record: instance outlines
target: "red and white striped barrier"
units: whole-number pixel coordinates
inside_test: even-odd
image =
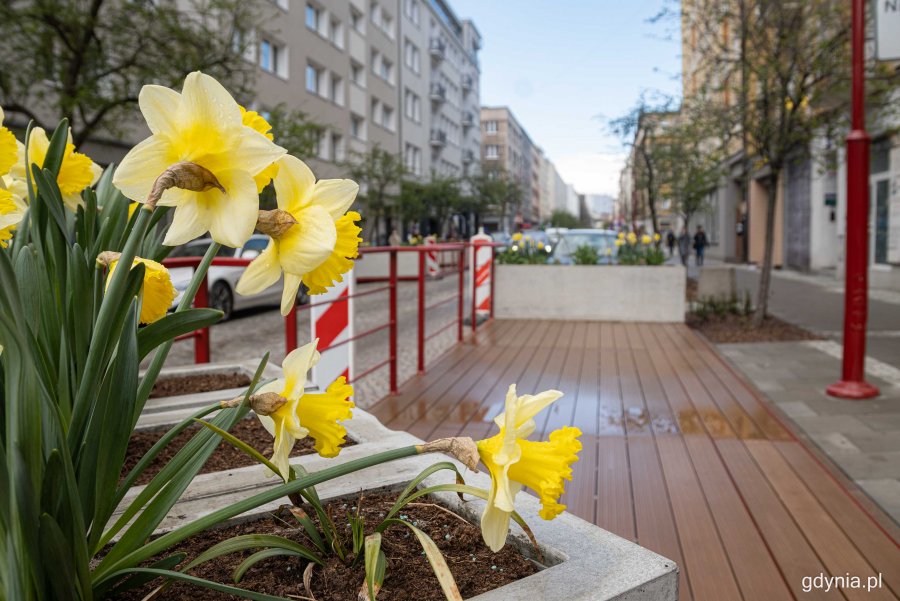
[[[483,229],[479,229],[479,233],[471,237],[473,260],[470,260],[471,270],[471,276],[474,282],[474,290],[475,298],[474,309],[478,314],[489,315],[492,301],[491,294],[492,262],[493,247],[489,244],[493,241],[490,235],[484,234]]]
[[[318,347],[321,353],[321,360],[313,368],[311,377],[314,384],[323,390],[338,377],[343,376],[352,382],[354,371],[354,341],[350,340],[354,334],[354,325],[353,298],[348,298],[355,290],[355,280],[352,270],[344,275],[343,281],[328,289],[327,293],[310,296],[311,310],[311,339],[319,339]],[[329,348],[339,344],[336,348]]]
[[[426,251],[426,272],[428,276],[434,278],[440,275],[441,268],[437,251],[433,250]],[[426,247],[436,244],[436,240],[431,236],[425,238],[424,243]]]

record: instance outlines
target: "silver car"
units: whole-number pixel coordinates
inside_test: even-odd
[[[245,296],[235,293],[235,287],[245,268],[241,267],[211,265],[208,275],[209,306],[221,310],[224,314],[223,320],[230,318],[234,311],[258,307],[280,306],[282,293],[282,280],[265,290],[255,295]],[[269,243],[269,237],[261,234],[255,234],[240,248],[222,247],[217,254],[218,257],[253,259],[260,255]],[[212,243],[210,239],[200,239],[175,248],[168,257],[202,257],[207,251]],[[193,268],[171,268],[170,273],[173,284],[178,292],[172,306],[173,310],[177,306],[192,277]],[[305,287],[301,285],[297,300],[298,304],[304,304],[309,301]]]

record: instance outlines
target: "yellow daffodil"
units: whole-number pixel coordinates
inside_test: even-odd
[[[102,173],[102,169],[86,155],[75,151],[70,131],[57,179],[57,183],[65,206],[74,212],[85,203],[80,195],[84,189],[95,184]],[[44,129],[35,126],[31,131],[27,141],[27,156],[28,162],[42,168],[49,148],[50,141]],[[20,144],[17,162],[11,172],[13,178],[22,182],[23,190],[27,185],[26,181],[32,179],[31,165],[26,166],[25,146]]]
[[[512,234],[511,238],[512,240],[517,242],[523,240],[523,235],[519,232],[515,232],[517,233]]]
[[[651,244],[651,238],[649,235],[645,234],[641,236],[641,240],[642,244],[647,245]]]
[[[505,411],[493,420],[501,430],[496,436],[477,442],[480,458],[491,474],[491,488],[481,523],[483,537],[487,545],[496,553],[504,546],[508,532],[510,515],[515,510],[514,501],[516,494],[525,486],[538,493],[542,506],[540,516],[547,520],[553,519],[566,508],[557,501],[564,491],[564,480],[571,480],[571,464],[578,460],[577,454],[581,449],[580,430],[567,426],[551,433],[548,441],[538,442],[526,440],[534,431],[536,426],[533,418],[542,410],[561,397],[562,392],[551,390],[535,395],[517,396],[515,385],[510,385],[505,402]]]
[[[658,233],[654,233],[653,238],[653,239],[655,242],[659,242],[661,239],[661,235]]]
[[[4,188],[2,182],[0,182],[0,247],[6,248],[13,235],[13,231],[24,216],[23,212],[14,201],[12,194]]]
[[[184,243],[209,231],[213,240],[226,246],[241,247],[252,234],[256,223],[259,201],[254,177],[286,153],[262,133],[244,125],[239,106],[222,85],[210,76],[195,71],[187,76],[181,93],[160,86],[148,85],[143,87],[139,96],[140,107],[152,135],[133,148],[126,156],[116,171],[113,183],[127,198],[145,203],[155,182],[166,169],[179,162],[193,163],[208,171],[222,188],[213,186],[200,192],[172,187],[161,194],[159,205],[177,207],[163,244],[172,246]]]
[[[637,241],[637,235],[633,232],[629,232],[626,237],[627,241],[631,244],[635,244]]]
[[[539,241],[538,240],[537,247],[540,250],[544,250],[545,246],[543,242]]]
[[[255,111],[247,111],[242,105],[240,107],[242,118],[242,123],[246,126],[262,134],[269,140],[274,140],[274,135],[272,132],[272,127],[264,117]],[[278,169],[278,162],[273,162],[259,173],[254,176],[254,180],[257,186],[257,191],[260,192],[270,183],[277,173]]]
[[[335,282],[340,282],[343,274],[351,268],[358,251],[360,228],[354,223],[361,218],[357,212],[347,212],[355,199],[359,186],[354,181],[333,179],[317,181],[307,165],[295,157],[287,156],[282,158],[274,182],[278,208],[287,213],[296,221],[282,236],[273,236],[266,250],[247,267],[235,288],[242,296],[255,294],[276,283],[283,272],[284,286],[281,307],[282,314],[287,315],[293,307],[301,281],[307,285],[311,294],[322,293]]]
[[[615,241],[615,243],[616,247],[620,247],[624,245],[625,241],[623,239],[617,238]]]
[[[18,144],[12,132],[8,128],[3,127],[4,113],[0,106],[0,176],[6,175],[17,162],[18,150]]]
[[[135,202],[130,202],[128,208],[128,219],[130,220],[133,216],[135,212],[141,205],[141,203]]]
[[[625,233],[623,232],[619,232],[617,235],[617,239],[622,240],[626,239],[625,238]]]
[[[173,285],[167,268],[157,262],[147,259],[136,257],[132,265],[143,264],[145,268],[144,279],[141,291],[141,308],[139,320],[143,324],[152,323],[164,317],[177,295],[177,291]],[[107,279],[107,287],[113,274],[118,265],[118,260],[110,261]]]
[[[605,253],[607,256],[611,256],[612,254],[612,249],[610,248],[606,248]]]
[[[282,365],[284,377],[261,388],[258,393],[276,393],[287,401],[269,415],[258,415],[262,424],[274,438],[274,450],[271,460],[278,468],[281,476],[287,481],[290,472],[289,457],[296,441],[307,436],[313,437],[316,449],[322,457],[336,457],[345,441],[346,428],[337,422],[351,418],[354,404],[350,399],[353,389],[343,376],[334,381],[323,393],[304,393],[308,371],[318,362],[320,356],[316,348],[318,338],[312,342],[291,352],[284,360]]]

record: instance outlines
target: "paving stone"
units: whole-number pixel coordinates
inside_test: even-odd
[[[879,431],[896,430],[900,429],[900,412],[886,414],[881,414],[861,415],[857,416],[858,420],[863,423],[872,430]]]
[[[840,432],[845,433],[856,432],[865,434],[872,431],[870,428],[856,417],[841,415],[837,416],[833,415],[829,416],[801,417],[794,418],[793,421],[809,434],[819,433]]]
[[[856,480],[856,483],[886,511],[896,522],[900,523],[900,480],[887,478],[885,479],[864,479]]]
[[[876,453],[844,452],[829,452],[829,456],[846,472],[849,477],[855,480],[862,479],[900,479],[900,452]]]
[[[787,415],[791,417],[813,417],[817,415],[806,403],[798,401],[792,401],[788,402],[784,402],[778,403],[779,408]]]
[[[900,430],[888,430],[868,433],[863,434],[859,433],[851,433],[847,435],[847,439],[855,446],[862,451],[867,453],[900,452]]]
[[[826,453],[836,452],[841,453],[859,453],[860,449],[856,446],[844,435],[838,432],[830,432],[822,434],[814,434],[812,438]]]

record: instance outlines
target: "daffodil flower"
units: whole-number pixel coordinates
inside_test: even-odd
[[[291,352],[282,363],[284,377],[262,387],[257,394],[276,393],[287,401],[268,415],[258,415],[262,424],[274,438],[274,451],[271,459],[286,482],[290,476],[289,456],[297,440],[310,436],[315,440],[315,448],[322,457],[334,457],[338,455],[346,437],[346,429],[339,422],[351,418],[354,404],[350,399],[353,389],[343,376],[334,381],[323,393],[304,393],[308,371],[318,362],[320,355],[316,349],[318,338],[312,342]]]
[[[351,269],[358,250],[360,228],[354,223],[361,218],[357,212],[347,212],[355,199],[359,186],[351,180],[330,179],[317,181],[307,165],[295,157],[285,156],[281,160],[274,182],[278,207],[297,222],[280,235],[273,235],[269,245],[245,270],[235,288],[242,296],[255,294],[276,283],[284,272],[284,288],[281,306],[282,315],[287,315],[293,307],[301,281],[306,284],[311,294],[320,294],[335,282],[341,282],[343,273]]]
[[[177,295],[177,291],[173,285],[167,268],[157,262],[147,259],[135,257],[132,267],[142,263],[145,268],[144,279],[141,291],[141,308],[139,320],[143,324],[153,323],[165,316]],[[107,287],[111,280],[114,272],[118,265],[119,260],[112,260],[109,264],[107,279]]]
[[[659,242],[661,238],[661,235],[658,233],[654,233],[653,238],[653,239],[655,242]]]
[[[17,162],[18,150],[18,143],[13,133],[7,128],[2,125],[4,120],[4,113],[2,107],[0,107],[0,176],[5,176]]]
[[[195,71],[187,76],[181,93],[159,86],[145,85],[139,95],[139,105],[152,135],[130,150],[116,171],[112,182],[128,198],[145,203],[158,177],[171,166],[181,162],[193,163],[208,171],[221,186],[198,191],[173,187],[162,193],[158,205],[175,207],[173,221],[163,242],[171,247],[185,243],[209,231],[213,241],[232,247],[241,247],[252,234],[256,223],[259,200],[254,177],[287,152],[261,133],[244,125],[239,106],[221,84],[208,75]]]
[[[643,236],[642,234],[641,240],[642,244],[647,245],[651,244],[651,237],[648,235],[644,234]]]
[[[521,241],[523,237],[523,236],[520,232],[516,232],[511,236],[511,240],[514,241]]]
[[[95,184],[102,173],[102,169],[86,155],[75,150],[70,131],[57,178],[57,183],[65,206],[73,212],[85,203],[80,195],[84,189]],[[16,164],[11,171],[12,177],[20,182],[23,187],[27,185],[26,181],[32,181],[31,164],[43,168],[50,142],[44,128],[34,127],[30,132],[27,142],[27,159],[30,164],[26,165],[25,145],[20,144]],[[12,191],[15,186],[9,186]]]
[[[624,232],[619,232],[617,235],[617,239],[622,240],[624,240],[626,236]]]
[[[581,449],[580,430],[573,427],[565,427],[551,433],[548,441],[538,442],[526,440],[535,430],[534,416],[561,397],[562,392],[551,390],[535,395],[517,396],[515,385],[511,385],[507,394],[504,412],[494,419],[500,430],[496,436],[477,442],[480,458],[491,474],[491,488],[481,523],[483,537],[488,547],[497,552],[504,546],[509,528],[510,515],[515,510],[514,501],[516,494],[525,486],[538,493],[542,506],[540,517],[550,521],[566,508],[557,501],[564,491],[564,480],[572,480],[571,464],[578,460],[577,454]]]
[[[626,237],[628,242],[631,244],[635,244],[637,241],[637,235],[633,232],[629,232]]]
[[[270,140],[274,142],[274,135],[272,132],[272,127],[264,117],[255,111],[248,111],[242,106],[240,106],[243,124],[260,133]],[[260,192],[269,184],[278,172],[278,161],[273,162],[260,172],[254,176],[254,180],[257,186],[257,191]]]
[[[13,231],[24,216],[23,212],[20,208],[14,201],[12,194],[0,183],[0,247],[6,248],[13,235]]]

